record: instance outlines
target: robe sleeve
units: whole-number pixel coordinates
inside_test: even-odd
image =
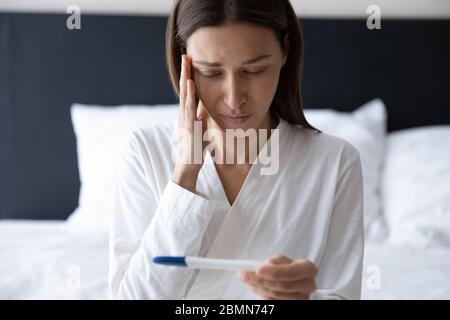
[[[326,244],[321,260],[318,266],[319,272],[316,278],[317,289],[310,298],[315,299],[361,299],[362,272],[364,249],[363,199],[363,178],[359,153],[351,144],[343,154],[347,159],[340,172],[336,187],[333,210],[330,222]]]
[[[118,169],[116,191],[113,204],[109,248],[109,287],[113,299],[182,299],[186,293],[188,283],[194,272],[194,269],[157,265],[152,262],[154,256],[159,255],[199,255],[202,239],[214,210],[216,204],[205,195],[192,193],[173,182],[169,180],[161,196],[156,196],[155,185],[151,180],[152,173],[144,170],[143,162],[143,156],[139,151],[139,145],[143,143],[134,132],[121,153]]]

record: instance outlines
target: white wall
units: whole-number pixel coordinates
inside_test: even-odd
[[[413,18],[450,18],[450,0],[291,0],[298,14],[302,17],[367,17],[366,10],[369,5],[378,5],[381,10],[382,17]],[[173,2],[172,0],[0,0],[0,11],[49,12],[66,12],[66,8],[70,5],[78,5],[83,13],[120,14],[135,14],[152,15],[167,14],[169,11]]]

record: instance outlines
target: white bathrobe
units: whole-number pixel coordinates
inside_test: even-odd
[[[320,269],[316,279],[317,290],[311,295],[311,299],[359,299],[361,292],[362,270],[364,246],[363,213],[363,184],[359,152],[349,143],[339,138],[294,126],[282,119],[279,123],[279,169],[275,175],[261,175],[262,164],[256,159],[233,205],[229,204],[211,156],[208,152],[197,181],[197,195],[174,183],[171,179],[173,169],[172,152],[177,140],[177,121],[171,122],[154,128],[135,130],[122,151],[117,180],[117,190],[114,198],[113,215],[110,236],[110,289],[114,298],[123,299],[260,299],[239,280],[239,273],[230,271],[203,270],[157,265],[152,262],[153,257],[159,255],[198,256],[262,261],[272,255],[282,254],[294,259],[308,259]]]

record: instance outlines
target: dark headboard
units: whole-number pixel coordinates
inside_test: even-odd
[[[108,105],[173,103],[177,101],[169,82],[165,65],[165,41],[166,17],[82,15],[82,29],[70,31],[66,27],[67,14],[26,14],[0,13],[0,218],[65,219],[77,206],[79,187],[75,137],[70,119],[70,107],[73,102]],[[382,30],[367,30],[365,20],[307,20],[302,20],[306,44],[304,77],[302,90],[305,106],[328,107],[348,111],[375,97],[381,97],[388,107],[390,131],[405,128],[436,124],[450,124],[450,100],[448,92],[450,87],[450,21],[436,21],[382,20]]]

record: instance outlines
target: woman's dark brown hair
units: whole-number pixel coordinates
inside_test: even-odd
[[[278,115],[289,123],[320,132],[308,123],[304,115],[300,90],[303,60],[303,37],[300,25],[294,10],[288,0],[176,0],[172,9],[168,22],[166,38],[166,58],[172,84],[177,95],[180,91],[179,84],[181,69],[181,55],[186,53],[186,46],[187,40],[198,28],[218,26],[237,23],[251,23],[270,28],[275,34],[283,51],[288,53],[287,61],[281,70],[278,86],[270,110],[272,116]]]

